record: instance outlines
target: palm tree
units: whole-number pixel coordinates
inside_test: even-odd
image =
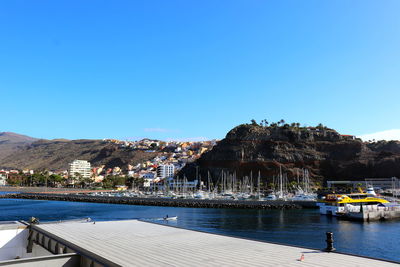
[[[260,124],[265,127],[267,127],[269,123],[265,118],[264,120],[262,120]]]
[[[77,181],[80,185],[83,179],[83,177],[81,173],[77,172],[75,172],[72,178],[73,182],[73,186],[75,187],[75,181]]]
[[[258,123],[253,119],[251,119],[251,124],[254,126],[258,126]]]

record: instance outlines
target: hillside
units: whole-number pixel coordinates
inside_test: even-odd
[[[10,132],[0,132],[0,159],[4,158],[5,157],[10,154],[18,148],[25,145],[30,144],[38,139],[34,138],[24,135],[22,135]]]
[[[327,179],[337,180],[360,179],[371,177],[400,177],[400,143],[396,141],[372,143],[367,143],[353,137],[341,135],[334,130],[322,126],[318,127],[300,127],[295,124],[280,126],[264,126],[254,123],[240,125],[228,132],[225,138],[218,143],[212,150],[204,154],[194,163],[185,167],[180,174],[190,178],[195,177],[196,166],[198,166],[201,177],[206,177],[210,174],[213,179],[217,180],[221,175],[222,171],[236,173],[237,177],[249,176],[252,172],[254,177],[260,171],[263,182],[272,182],[272,177],[278,175],[281,167],[290,180],[294,180],[303,169],[308,169],[312,180],[322,182]]]
[[[0,168],[35,169],[64,170],[68,168],[68,164],[76,159],[89,160],[94,166],[105,165],[108,167],[113,167],[117,166],[124,167],[128,164],[135,164],[154,157],[155,153],[149,153],[141,151],[135,151],[121,148],[117,145],[104,142],[101,140],[40,140],[30,144],[26,144],[15,149],[6,157],[0,159]]]
[[[31,143],[39,139],[31,137],[28,136],[15,133],[11,132],[0,132],[0,143]]]
[[[372,143],[364,142],[351,136],[343,136],[334,130],[322,126],[318,127],[301,127],[297,125],[267,126],[254,123],[239,125],[227,133],[226,137],[222,140],[210,151],[205,153],[194,163],[189,164],[180,171],[179,176],[185,175],[188,179],[195,179],[197,166],[202,178],[210,176],[217,181],[222,171],[236,173],[237,177],[250,176],[251,172],[255,177],[260,171],[263,182],[270,183],[273,176],[277,176],[281,168],[290,180],[294,180],[303,169],[308,169],[312,180],[321,182],[327,179],[342,180],[361,179],[371,177],[400,177],[400,142],[396,141],[387,142],[383,141]],[[135,165],[140,162],[153,158],[157,153],[131,149],[112,143],[99,140],[40,140],[12,133],[0,133],[0,142],[0,168],[65,170],[74,159],[81,159],[90,161],[93,166],[105,165],[109,167],[118,166],[126,169],[128,164]]]

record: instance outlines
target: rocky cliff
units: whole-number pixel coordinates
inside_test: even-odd
[[[284,125],[285,126],[262,126],[254,123],[240,125],[229,131],[225,138],[218,143],[212,150],[204,154],[193,164],[187,165],[179,175],[194,179],[197,168],[201,177],[206,177],[210,174],[214,180],[218,179],[222,171],[236,173],[237,177],[249,176],[251,172],[255,175],[261,172],[261,179],[265,182],[271,182],[273,176],[278,175],[280,168],[287,174],[289,180],[294,179],[302,169],[308,169],[312,179],[321,183],[325,180],[351,180],[372,177],[390,177],[395,176],[400,177],[400,142],[394,141],[389,142],[367,143],[352,136],[341,135],[334,130],[322,126],[318,127],[304,127]]]

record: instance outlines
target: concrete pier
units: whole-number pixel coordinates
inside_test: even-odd
[[[50,223],[35,225],[31,225],[29,239],[31,244],[39,245],[58,255],[63,254],[76,255],[80,256],[80,264],[75,266],[200,266],[324,266],[364,266],[400,266],[394,262],[385,261],[362,257],[299,247],[282,245],[195,231],[183,229],[134,220],[125,221],[93,222],[76,222]],[[31,266],[44,266],[32,264]],[[4,265],[0,262],[0,266],[9,266]]]
[[[366,210],[359,212],[349,212],[344,215],[343,214],[343,218],[351,220],[368,222],[371,221],[387,220],[398,219],[400,218],[400,210],[386,210],[380,209],[382,210]]]

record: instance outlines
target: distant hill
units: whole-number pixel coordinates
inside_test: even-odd
[[[18,148],[32,143],[38,140],[39,139],[11,132],[0,132],[0,159],[4,158],[15,151]]]
[[[0,158],[0,168],[33,169],[66,170],[69,163],[76,159],[89,160],[94,166],[105,165],[108,167],[125,167],[129,164],[135,164],[154,157],[156,153],[140,151],[134,151],[130,149],[122,148],[115,144],[105,142],[101,140],[66,140],[62,139],[50,140],[45,140],[41,139],[16,148],[10,153],[6,157]]]
[[[28,136],[15,133],[11,132],[0,132],[0,144],[7,143],[31,143],[39,139],[31,137]]]

